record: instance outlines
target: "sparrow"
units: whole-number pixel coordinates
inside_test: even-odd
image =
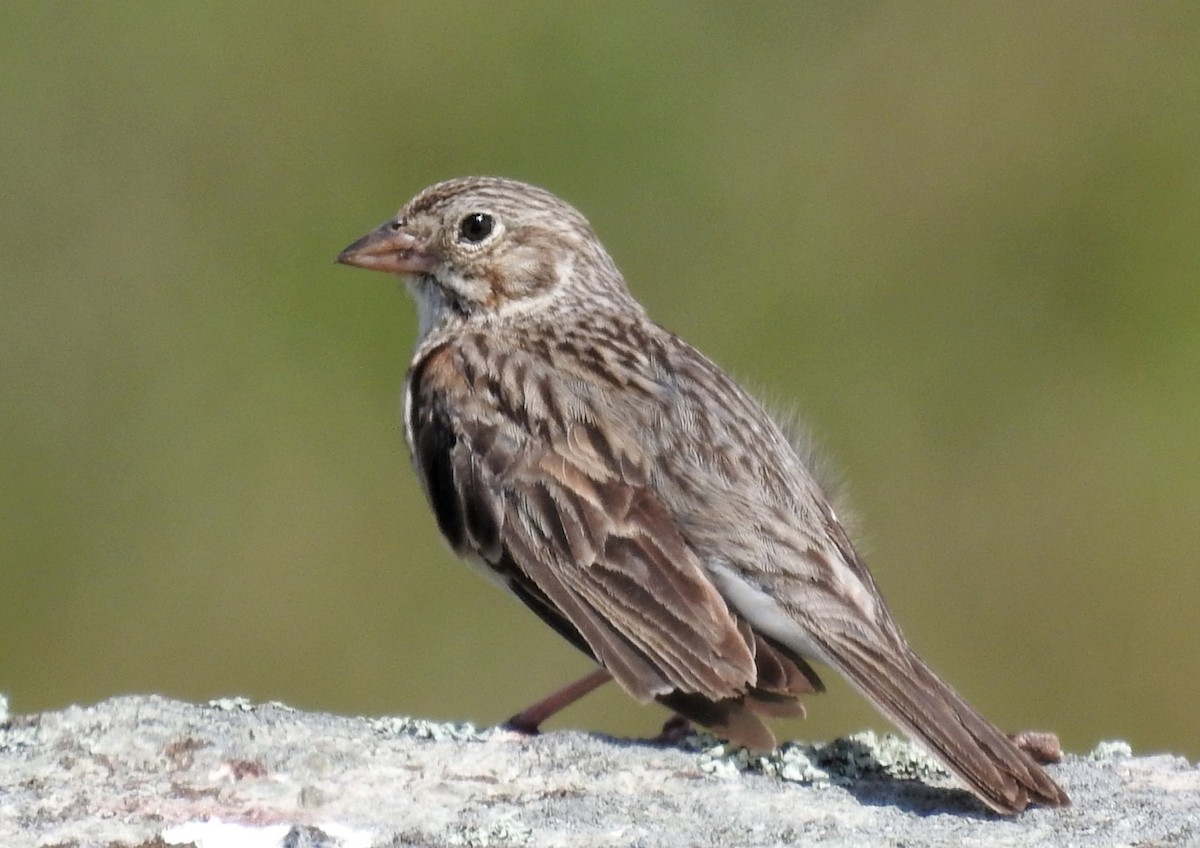
[[[756,400],[707,357],[648,317],[583,214],[544,189],[505,178],[467,176],[424,189],[393,218],[340,252],[337,262],[400,276],[416,302],[420,330],[403,389],[404,430],[416,473],[442,534],[454,553],[519,599],[554,630],[598,663],[598,670],[510,721],[532,731],[546,716],[611,678],[639,702],[656,701],[736,744],[767,751],[776,743],[763,718],[802,714],[801,698],[824,690],[813,661],[835,669],[897,726],[921,742],[990,809],[1011,815],[1031,804],[1067,806],[1069,797],[1034,760],[964,700],[912,651],[812,470],[785,431]]]

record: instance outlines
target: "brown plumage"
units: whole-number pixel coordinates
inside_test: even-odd
[[[896,724],[920,740],[990,808],[1008,814],[1034,803],[1065,805],[1069,799],[1050,777],[913,654],[823,492],[785,434],[760,405],[706,357],[647,317],[583,216],[545,190],[501,178],[466,178],[440,183],[419,194],[392,220],[346,249],[338,261],[405,276],[419,307],[420,336],[405,387],[405,429],[417,472],[445,538],[456,553],[510,590],[555,630],[593,658],[635,699],[657,701],[739,743],[769,749],[775,741],[760,716],[802,713],[798,697],[823,689],[809,658],[835,667]]]

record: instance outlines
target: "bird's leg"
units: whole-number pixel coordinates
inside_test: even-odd
[[[601,666],[579,679],[556,691],[509,718],[503,726],[522,733],[533,735],[538,733],[541,724],[556,713],[574,703],[611,679],[611,674]]]

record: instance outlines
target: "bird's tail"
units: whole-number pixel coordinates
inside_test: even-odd
[[[854,645],[830,646],[828,659],[840,669],[856,688],[871,700],[888,718],[926,746],[946,768],[962,780],[974,794],[995,811],[1006,814],[1018,813],[1031,803],[1063,807],[1070,803],[1068,796],[1037,763],[962,698],[903,643],[883,649],[860,642]]]

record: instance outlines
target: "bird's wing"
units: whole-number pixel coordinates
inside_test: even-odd
[[[803,659],[756,632],[734,614],[650,485],[651,463],[638,439],[609,419],[603,428],[588,414],[534,418],[527,395],[523,403],[495,402],[500,392],[494,383],[486,405],[471,373],[462,371],[451,348],[434,349],[414,366],[406,391],[406,426],[416,468],[444,536],[456,552],[502,583],[559,633],[603,664],[626,690],[641,700],[658,700],[750,747],[771,749],[774,740],[757,715],[802,713],[795,697],[820,690],[820,681]]]
[[[627,690],[644,701],[679,689],[716,700],[741,696],[756,683],[755,657],[731,613],[662,505],[647,487],[629,483],[621,473],[621,460],[601,439],[597,428],[575,423],[567,431],[535,447],[517,447],[494,430],[465,433],[450,457],[471,548],[496,566],[510,560],[516,566],[517,594],[543,598],[577,631],[593,654]]]
[[[528,424],[514,421],[517,412],[499,403],[473,413],[469,402],[452,403],[448,398],[461,378],[452,365],[452,350],[432,351],[409,376],[407,424],[415,463],[443,534],[461,556],[480,559],[517,593],[547,620],[568,622],[593,654],[632,695],[646,701],[679,689],[716,700],[740,696],[756,682],[754,653],[727,607],[662,505],[643,483],[646,465],[635,442],[576,419],[532,436]]]

